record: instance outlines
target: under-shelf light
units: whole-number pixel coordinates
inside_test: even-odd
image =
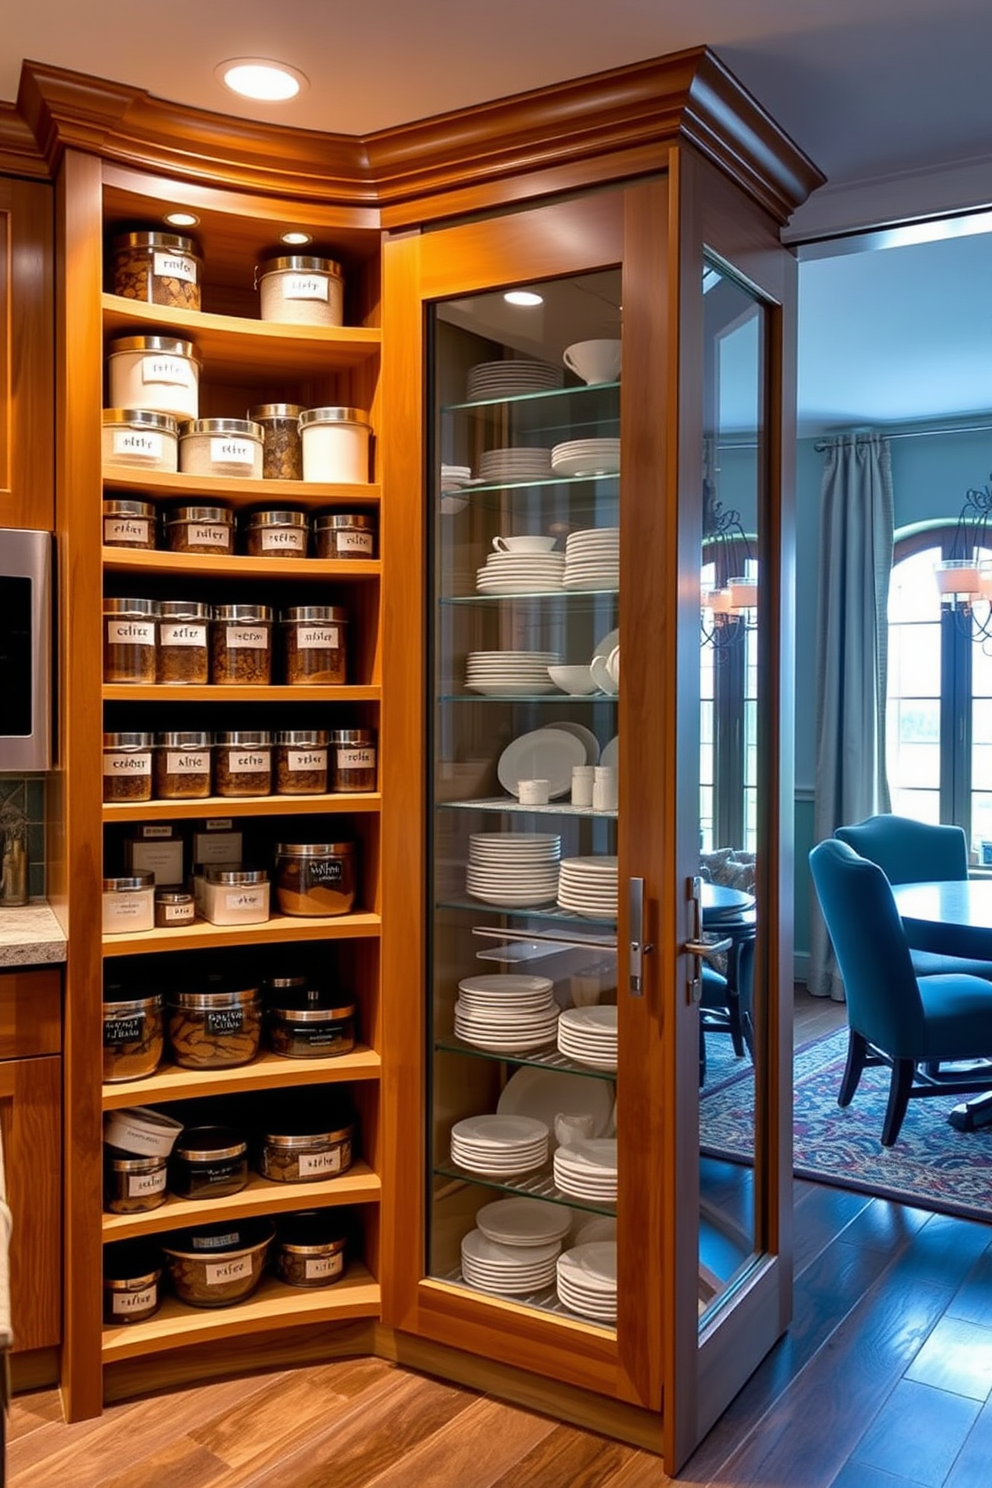
[[[280,241],[287,246],[304,246],[312,241],[312,235],[301,230],[292,230],[284,232],[280,236]]]
[[[505,292],[503,297],[505,302],[515,306],[534,307],[544,303],[543,296],[534,291],[518,290]]]
[[[200,220],[198,216],[188,211],[177,211],[166,214],[163,220],[171,226],[189,228],[198,225]]]

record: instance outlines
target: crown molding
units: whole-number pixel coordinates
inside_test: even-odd
[[[0,103],[0,172],[9,175],[48,180],[50,176],[49,167],[37,144],[33,133],[14,105],[9,103]]]

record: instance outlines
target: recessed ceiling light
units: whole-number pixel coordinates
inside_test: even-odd
[[[164,221],[172,226],[179,227],[192,227],[197,225],[200,220],[197,215],[187,212],[176,211],[168,214],[164,217]]]
[[[304,74],[289,65],[260,58],[237,58],[228,60],[217,67],[215,74],[227,87],[241,96],[258,101],[275,102],[286,101],[294,97],[309,84]]]
[[[312,241],[312,235],[302,231],[288,231],[280,234],[280,241],[287,246],[302,246]]]
[[[543,296],[535,292],[520,290],[507,292],[503,295],[506,303],[518,306],[536,306],[544,303]]]

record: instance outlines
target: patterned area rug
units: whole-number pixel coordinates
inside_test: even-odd
[[[884,1149],[879,1141],[889,1082],[888,1069],[865,1070],[851,1105],[842,1110],[836,1102],[846,1055],[847,1031],[842,1030],[798,1050],[795,1055],[794,1164],[795,1176],[871,1193],[932,1210],[992,1222],[992,1125],[968,1134],[950,1128],[945,1117],[962,1097],[912,1099],[895,1147]],[[713,1157],[748,1157],[746,1138],[753,1124],[753,1082],[750,1062],[734,1060],[727,1040],[709,1038],[707,1083],[701,1094],[700,1118],[702,1150]]]

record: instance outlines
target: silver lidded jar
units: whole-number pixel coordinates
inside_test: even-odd
[[[277,907],[283,914],[305,916],[330,916],[346,914],[352,910],[356,896],[357,876],[355,860],[355,843],[348,841],[308,844],[280,843],[276,850],[275,882]]]

